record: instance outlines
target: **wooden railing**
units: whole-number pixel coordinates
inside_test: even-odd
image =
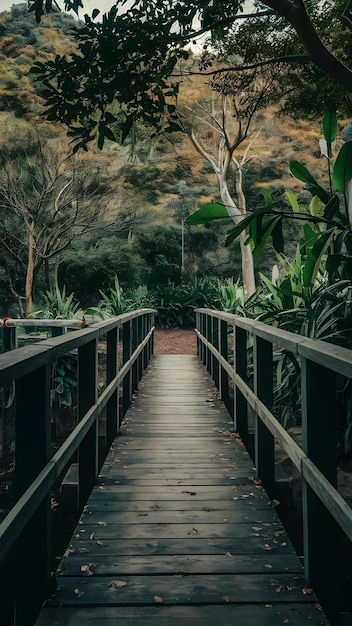
[[[282,447],[301,474],[302,487],[304,565],[306,577],[316,592],[331,623],[339,626],[352,624],[352,619],[341,582],[340,571],[346,553],[351,554],[352,530],[352,510],[337,491],[337,375],[352,379],[352,354],[350,350],[321,341],[312,340],[250,319],[207,309],[197,309],[196,314],[196,326],[198,355],[213,377],[222,398],[234,417],[235,427],[245,444],[249,442],[248,404],[254,413],[255,462],[256,471],[271,497],[275,498],[275,440]],[[281,349],[295,354],[301,365],[301,388],[302,448],[295,442],[273,414],[273,349]]]
[[[0,356],[0,388],[15,384],[15,479],[16,503],[0,525],[0,622],[2,626],[32,626],[43,600],[49,595],[52,582],[51,527],[51,496],[53,487],[74,461],[78,464],[78,484],[80,507],[82,508],[96,480],[99,468],[98,443],[101,427],[98,431],[98,421],[104,409],[104,445],[106,454],[118,430],[123,416],[153,351],[153,334],[155,322],[155,310],[144,309],[116,317],[70,333],[10,351]],[[50,441],[51,419],[50,393],[53,362],[73,351],[77,354],[78,364],[77,368],[78,424],[57,451],[53,454]],[[98,344],[106,344],[106,386],[98,397]]]

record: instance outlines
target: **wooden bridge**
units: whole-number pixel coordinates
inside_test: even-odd
[[[1,588],[1,626],[70,626],[120,623],[124,626],[161,624],[199,626],[325,625],[351,625],[350,605],[339,575],[340,556],[352,537],[352,512],[336,491],[336,423],[325,418],[334,414],[336,374],[352,377],[350,352],[233,316],[208,310],[197,311],[198,362],[195,356],[153,356],[154,311],[144,310],[5,354],[0,359],[2,386],[16,380],[17,457],[16,470],[21,496],[0,527]],[[43,386],[51,362],[72,349],[78,349],[79,423],[54,456],[47,453],[37,422],[47,423],[51,407]],[[300,355],[302,375],[303,449],[297,446],[272,415],[272,344]],[[304,569],[276,513],[274,440],[279,441],[303,475]],[[56,574],[57,589],[53,589],[52,562],[50,558],[50,493],[72,462],[78,463],[79,504],[85,508]],[[106,387],[97,397],[97,345],[104,340],[107,346]],[[242,441],[249,443],[248,403],[255,411],[255,462],[251,460]],[[98,444],[102,437],[108,454],[102,468],[99,461]],[[318,440],[309,431],[317,419],[322,420]],[[248,364],[253,346],[253,384]],[[33,450],[28,439],[33,430],[37,448]],[[26,467],[18,455],[27,450]],[[38,609],[46,597],[45,606],[37,618]],[[35,423],[28,427],[28,419],[36,415]]]

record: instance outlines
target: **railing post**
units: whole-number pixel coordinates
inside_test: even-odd
[[[207,318],[205,313],[201,313],[200,322],[200,330],[203,337],[206,338],[207,332]],[[201,345],[200,354],[203,365],[206,366],[207,360],[207,350],[205,345],[203,341],[202,340]]]
[[[17,348],[17,331],[16,327],[7,327],[6,325],[2,327],[2,334],[3,352],[7,352]]]
[[[106,447],[109,448],[119,429],[119,416],[118,387],[112,395],[109,400],[106,407]],[[106,375],[106,386],[115,378],[117,372],[118,342],[118,326],[107,332],[107,352]]]
[[[95,339],[78,348],[78,419],[81,420],[88,411],[95,403],[97,399],[97,339]],[[96,420],[89,430],[79,447],[78,461],[79,467],[79,504],[81,508],[84,505],[96,480],[98,473],[98,420]]]
[[[233,331],[233,337],[234,353],[233,358],[234,366],[234,370],[246,384],[248,383],[247,362],[247,332],[243,329],[239,327],[234,322]],[[248,424],[248,407],[246,399],[235,383],[234,388],[234,415],[235,429],[239,434],[245,446],[248,446],[249,441]]]
[[[216,350],[219,350],[219,328],[220,322],[217,317],[213,316],[212,318],[212,344]],[[219,390],[220,386],[219,366],[219,362],[215,355],[212,352],[212,377],[215,383],[216,388]]]
[[[131,354],[134,352],[138,345],[138,318],[132,318],[132,343]],[[132,364],[132,393],[137,390],[138,384],[138,359]]]
[[[18,498],[24,493],[50,459],[50,439],[51,433],[50,394],[51,366],[47,364],[16,381],[16,397],[15,412],[16,436],[15,461],[16,473],[15,484]],[[34,623],[37,612],[50,591],[51,555],[51,517],[50,494],[48,494],[33,516],[30,522],[22,533],[16,547],[16,587],[15,626],[25,626]],[[23,568],[25,563],[30,563],[30,576],[25,576]]]
[[[210,315],[206,314],[206,338],[208,342],[208,343],[212,344],[213,340],[212,331],[213,330],[212,323],[212,318]],[[211,375],[212,373],[212,355],[211,351],[208,347],[206,350],[206,364],[207,370]]]
[[[130,320],[123,324],[122,336],[123,344],[123,365],[130,359],[132,352],[132,326]],[[131,370],[124,376],[123,383],[123,388],[122,411],[122,416],[124,416],[129,406],[132,394],[132,374]]]
[[[196,311],[196,317],[195,326],[196,330],[201,331],[200,325],[201,315],[199,311]],[[196,337],[196,351],[198,359],[200,360],[201,354],[200,356],[200,352],[201,342],[197,334]]]
[[[142,341],[145,335],[143,333],[143,316],[139,316],[137,319],[137,345],[139,345]],[[143,372],[143,353],[141,352],[137,360],[137,386],[139,385],[138,384],[141,379]]]
[[[302,444],[303,450],[310,459],[332,484],[336,489],[337,477],[337,430],[336,407],[336,374],[322,366],[302,357],[301,369],[302,383]],[[305,574],[309,582],[316,590],[323,602],[325,612],[332,623],[336,623],[337,616],[339,581],[338,528],[333,518],[303,477],[302,481],[304,558]]]
[[[254,343],[253,350],[254,372],[254,391],[258,398],[269,410],[272,410],[273,400],[273,360],[272,343],[254,335],[253,339]],[[273,497],[274,492],[275,474],[274,437],[259,417],[255,415],[255,460],[257,476],[259,476],[270,496]]]
[[[224,320],[219,320],[219,337],[220,353],[223,358],[228,362],[228,323]],[[220,392],[221,398],[225,404],[226,408],[230,409],[229,402],[229,379],[227,371],[220,365]]]

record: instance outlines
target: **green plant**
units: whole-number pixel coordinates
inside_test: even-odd
[[[240,307],[243,308],[245,301],[245,295],[244,288],[240,284],[239,278],[236,282],[232,279],[229,279],[224,282],[218,281],[217,285],[218,297],[221,310],[231,313],[238,313]]]
[[[166,327],[194,327],[195,321],[194,308],[218,308],[219,302],[216,286],[211,281],[201,278],[195,278],[177,285],[169,280],[166,284],[160,284],[155,287],[154,292],[156,309],[158,309],[158,325]]]
[[[61,291],[57,285],[54,291],[47,291],[43,294],[44,306],[39,309],[35,309],[29,317],[32,318],[55,319],[73,319],[76,315],[80,308],[79,303],[75,301],[75,297],[73,293],[66,295],[65,285]]]
[[[117,316],[130,311],[142,308],[154,308],[154,297],[145,284],[134,289],[124,291],[121,287],[117,276],[114,277],[114,285],[106,292],[99,290],[101,297],[99,304],[95,307],[89,307],[85,312],[90,315],[97,315],[105,319],[110,317]]]
[[[53,381],[52,400],[57,402],[60,407],[70,407],[77,402],[76,394],[77,384],[77,356],[73,354],[67,354],[53,363]]]

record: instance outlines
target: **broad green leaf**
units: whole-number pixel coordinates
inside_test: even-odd
[[[268,208],[272,209],[273,204],[271,191],[268,189],[262,189],[261,192],[264,198]]]
[[[254,245],[253,254],[253,258],[256,259],[260,257],[263,251],[267,241],[269,237],[274,231],[275,227],[281,219],[280,216],[269,216],[265,215],[265,220],[262,221],[263,227],[255,233],[255,236],[253,236]],[[259,221],[261,216],[256,219]]]
[[[286,197],[290,204],[294,212],[300,212],[300,207],[299,207],[297,198],[296,194],[295,194],[289,190],[288,189],[285,193]]]
[[[324,211],[324,217],[329,220],[333,219],[335,215],[339,210],[339,200],[338,196],[334,195],[331,199],[326,205]]]
[[[323,131],[324,138],[328,144],[332,144],[335,141],[338,124],[337,119],[336,112],[334,107],[328,107],[325,111],[322,123]]]
[[[284,241],[282,223],[282,218],[280,217],[277,221],[272,232],[272,236],[273,246],[276,252],[280,254],[283,254],[284,250]]]
[[[345,193],[347,186],[349,182],[352,178],[352,142],[348,142],[343,144],[336,159],[333,170],[333,184],[338,192]]]
[[[313,286],[317,276],[323,255],[330,244],[334,234],[334,228],[319,235],[311,249],[309,251],[303,269],[303,280],[304,286],[309,287]]]
[[[317,182],[309,172],[305,166],[297,161],[293,160],[289,162],[289,168],[292,175],[299,180],[305,183],[308,183],[313,185],[317,185]]]
[[[186,218],[185,223],[188,225],[202,224],[217,219],[229,218],[228,212],[225,206],[220,204],[214,203],[216,204],[211,204],[205,205]]]
[[[313,196],[317,195],[326,205],[329,200],[330,196],[317,182],[309,172],[306,167],[297,161],[293,160],[294,161],[290,161],[289,168],[292,175],[306,184],[306,189],[308,189]]]
[[[227,247],[239,236],[242,231],[246,229],[248,225],[250,225],[253,220],[257,219],[259,212],[257,211],[250,214],[243,218],[232,230],[228,232],[228,235],[225,242],[225,247]]]
[[[313,197],[310,203],[310,214],[316,217],[323,216],[324,214],[325,205],[320,199],[318,196],[313,196]]]

